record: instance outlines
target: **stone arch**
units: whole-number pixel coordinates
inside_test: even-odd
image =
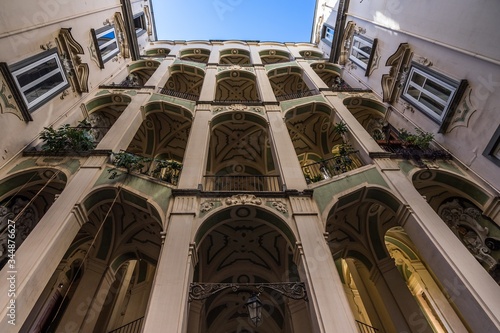
[[[127,65],[128,70],[129,74],[133,74],[137,79],[137,85],[142,86],[146,84],[149,79],[154,73],[161,63],[158,61],[150,59],[142,59],[133,62]]]
[[[250,51],[239,48],[227,48],[229,49],[224,49],[220,51],[219,64],[234,65],[247,65],[251,64]]]
[[[259,99],[255,73],[237,68],[236,69],[226,70],[217,74],[216,79],[216,89],[215,100],[224,102],[231,101],[236,101],[247,102],[258,101]]]
[[[350,97],[343,100],[343,103],[350,112],[355,116],[358,121],[371,136],[377,139],[385,139],[385,134],[383,128],[387,110],[387,107],[379,101],[370,98],[356,97]]]
[[[289,52],[275,49],[267,49],[259,52],[260,57],[263,64],[265,65],[270,64],[274,64],[279,63],[288,62],[291,60],[291,56]]]
[[[160,48],[152,48],[145,50],[145,54],[146,56],[163,57],[168,56],[171,50],[167,48],[163,48],[159,47]]]
[[[280,67],[269,70],[267,74],[274,93],[278,101],[295,98],[309,96],[313,94],[311,90],[303,79],[303,70],[298,66],[280,66]]]
[[[306,59],[310,59],[319,60],[323,58],[323,53],[319,52],[315,50],[302,50],[304,51],[300,51],[299,53],[302,57]]]
[[[295,243],[295,235],[284,219],[261,205],[259,199],[254,197],[243,203],[221,208],[204,218],[194,237],[199,260],[194,275],[195,282],[210,283],[238,283],[242,285],[237,291],[226,290],[213,295],[206,299],[200,311],[201,331],[212,333],[224,332],[238,325],[251,331],[251,327],[245,318],[244,302],[252,294],[252,287],[243,285],[249,283],[265,283],[298,281],[299,277],[293,259],[293,247]],[[264,304],[263,323],[259,328],[260,332],[292,331],[285,329],[290,327],[289,301],[282,296],[265,289],[260,297]]]
[[[188,63],[178,63],[172,65],[170,68],[170,76],[162,90],[162,93],[191,100],[198,100],[200,95],[205,75],[204,69]]]
[[[92,126],[91,133],[95,141],[100,142],[105,135],[131,101],[131,97],[127,95],[119,93],[110,93],[107,91],[101,91],[104,93],[97,96],[85,103],[81,105],[82,110],[85,118]]]
[[[327,62],[313,62],[310,66],[318,75],[328,87],[333,87],[337,83],[337,79],[342,77],[342,68],[340,65]]]
[[[189,48],[187,49],[182,49],[180,52],[180,59],[189,61],[193,61],[207,64],[210,56],[210,50],[203,48]]]
[[[14,220],[16,224],[16,251],[21,245],[49,209],[58,196],[66,186],[68,175],[62,170],[51,168],[43,168],[39,167],[24,170],[13,174],[4,179],[0,183],[0,264],[0,269],[4,266],[8,259],[7,243],[7,231],[9,220]]]

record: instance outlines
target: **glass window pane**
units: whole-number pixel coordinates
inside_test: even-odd
[[[420,91],[414,87],[410,86],[407,91],[407,95],[411,96],[413,98],[418,101],[420,96]]]
[[[108,45],[101,48],[100,47],[101,53],[101,55],[103,59],[107,57],[105,56],[111,53],[118,48],[116,42],[115,42]]]
[[[444,106],[440,104],[429,96],[424,93],[422,93],[420,97],[420,102],[428,108],[434,112],[439,115],[442,115],[444,108]]]
[[[16,76],[18,81],[21,88],[34,81],[40,78],[54,70],[59,68],[55,58],[51,58],[45,62],[38,65],[32,68],[27,71]]]
[[[431,80],[427,80],[426,84],[424,85],[424,89],[428,91],[446,103],[451,95],[451,91],[445,87]]]
[[[25,91],[24,94],[28,102],[28,104],[51,90],[64,82],[61,72],[57,72],[57,73],[51,76],[39,83]]]
[[[413,72],[413,74],[411,80],[414,83],[422,87],[424,86],[426,79],[426,77],[416,72]]]

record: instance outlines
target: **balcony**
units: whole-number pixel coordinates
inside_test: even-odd
[[[268,176],[260,175],[258,176],[204,176],[203,190],[207,192],[282,192],[282,184],[279,176]]]
[[[282,101],[290,100],[299,98],[311,96],[319,94],[319,92],[314,89],[310,90],[308,90],[290,94],[280,95],[276,96],[277,101],[281,102]]]
[[[362,164],[357,155],[356,151],[351,151],[344,154],[340,154],[336,156],[313,163],[302,166],[302,170],[308,184],[314,183],[320,181],[325,180],[352,170],[359,168]]]
[[[165,95],[171,96],[173,97],[180,98],[193,101],[197,101],[199,98],[199,96],[197,95],[181,92],[168,89],[164,88],[160,88],[158,91],[158,93]]]
[[[144,318],[145,317],[142,317],[138,319],[125,325],[113,330],[107,333],[140,333],[141,331],[142,326]]]
[[[376,333],[380,331],[378,329],[364,323],[357,320],[356,321],[357,325],[360,333]]]

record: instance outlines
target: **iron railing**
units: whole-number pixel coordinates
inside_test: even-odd
[[[360,332],[361,333],[376,333],[380,331],[376,328],[366,324],[357,320],[356,321],[357,325]]]
[[[276,96],[277,101],[282,101],[294,99],[311,96],[316,95],[319,93],[319,92],[314,89],[310,90],[308,90],[294,93],[290,94],[280,95]]]
[[[142,328],[144,317],[141,317],[129,323],[118,328],[108,332],[109,333],[140,333]]]
[[[199,98],[199,96],[198,95],[181,92],[168,89],[164,88],[161,88],[157,91],[161,94],[175,97],[189,100],[193,101],[197,101]]]
[[[406,146],[398,143],[384,142],[379,142],[380,147],[387,152],[392,154],[391,158],[411,160],[415,162],[419,167],[424,168],[426,167],[424,160],[432,161],[441,160],[449,160],[453,159],[452,155],[445,150],[430,148],[421,148],[417,146],[407,145]]]
[[[259,105],[263,102],[260,100],[215,100],[211,103],[214,104],[228,105],[235,104],[254,105]]]
[[[232,192],[278,192],[282,191],[281,181],[279,176],[268,176],[261,175],[257,176],[204,176],[204,183],[203,190],[208,192],[215,191],[223,192],[227,191]]]
[[[309,164],[303,166],[302,170],[306,179],[307,183],[312,183],[331,178],[335,176],[346,172],[352,170],[359,168],[362,164],[357,156],[356,152],[349,152],[351,153],[336,156],[334,157]]]

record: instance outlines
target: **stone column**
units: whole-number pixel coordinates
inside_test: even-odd
[[[468,325],[473,332],[496,332],[500,330],[500,288],[484,269],[418,192],[413,185],[399,169],[394,161],[389,160],[377,159],[376,162],[400,195],[407,204],[408,209],[402,211],[398,219],[408,235],[419,251],[420,256],[437,278],[444,290],[445,294],[458,309]]]
[[[146,314],[142,332],[147,333],[183,333],[187,332],[188,314],[188,300],[189,284],[192,280],[193,272],[196,261],[196,249],[190,245],[192,229],[196,211],[195,207],[197,202],[195,197],[176,197],[166,232],[166,236],[159,259],[152,291]]]
[[[79,171],[69,182],[59,197],[41,219],[16,253],[15,273],[9,273],[8,269],[3,269],[0,273],[0,324],[3,332],[18,332],[39,297],[80,229],[81,225],[86,222],[82,208],[75,206],[88,191],[101,173],[100,168],[106,157],[94,157],[88,159]],[[7,324],[7,307],[12,298],[8,296],[9,284],[5,282],[10,274],[15,274],[16,294],[16,326]]]
[[[293,330],[291,332],[295,333],[310,332],[311,330],[311,322],[308,309],[305,301],[297,300],[289,300],[287,304],[289,310],[291,322]]]
[[[313,69],[310,64],[310,63],[304,60],[296,60],[299,65],[303,70],[303,79],[307,84],[310,89],[316,88],[317,90],[322,89],[327,89],[329,88],[326,84]]]
[[[390,258],[386,258],[378,262],[378,266],[375,270],[371,277],[386,305],[394,324],[399,332],[412,332],[431,333],[433,332],[425,316],[422,312],[400,273],[395,266],[394,259]]]
[[[203,307],[203,302],[199,301],[194,301],[189,304],[189,316],[188,329],[188,333],[203,333],[201,319],[201,315]]]
[[[265,103],[277,103],[277,101],[267,74],[267,72],[264,66],[255,66],[255,72],[257,80],[257,84],[260,98]]]
[[[288,131],[282,117],[280,106],[267,105],[266,108],[269,121],[270,138],[271,138],[276,158],[275,162],[280,169],[281,176],[287,189],[293,189],[301,191],[307,188],[307,184],[299,162]]]
[[[199,184],[203,184],[203,176],[206,170],[206,161],[208,157],[208,150],[210,138],[210,120],[212,116],[210,105],[206,104],[204,105],[198,105],[197,108],[187,144],[183,161],[183,168],[180,176],[178,188],[187,189],[197,189]]]
[[[301,273],[301,278],[305,282],[308,295],[312,321],[313,332],[326,333],[334,332],[351,333],[358,333],[353,316],[329,248],[323,234],[322,226],[311,198],[303,197],[290,197],[292,210],[301,244],[297,244],[297,251],[295,260]]]
[[[65,311],[61,320],[57,327],[57,332],[93,332],[93,325],[99,316],[100,311],[106,300],[109,288],[114,279],[114,276],[105,276],[107,268],[106,264],[99,260],[91,259],[86,263],[81,280]]]
[[[169,66],[173,63],[175,59],[173,58],[165,58],[152,76],[148,80],[145,85],[157,86],[155,87],[158,88],[163,88],[170,77],[170,75]],[[157,92],[157,90],[154,91]]]
[[[106,331],[110,331],[123,325],[128,323],[123,321],[123,317],[122,312],[125,299],[126,299],[128,290],[130,286],[132,275],[135,269],[137,262],[136,260],[130,260],[127,265],[126,271],[120,283],[119,289],[115,298],[116,299],[108,321],[108,326]]]
[[[376,328],[380,329],[384,329],[388,332],[390,332],[384,325],[378,310],[381,310],[375,303],[370,294],[369,288],[366,286],[365,281],[359,271],[358,267],[359,263],[355,262],[351,259],[347,258],[346,262],[350,272],[360,296],[362,304],[370,321],[368,324]],[[363,267],[366,272],[367,269]]]
[[[216,85],[217,65],[207,65],[205,71],[205,75],[200,94],[199,101],[202,102],[210,102],[214,100],[215,96]]]

